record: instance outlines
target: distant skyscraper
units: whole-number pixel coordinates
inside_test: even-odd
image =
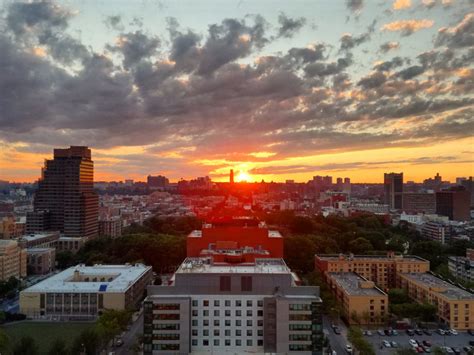
[[[234,173],[233,169],[230,169],[230,173],[229,180],[230,184],[233,184],[234,182]]]
[[[86,237],[91,238],[98,235],[98,197],[93,188],[93,162],[91,158],[91,150],[82,146],[73,146],[65,149],[54,149],[54,160],[46,160],[42,172],[42,176],[38,183],[38,189],[35,195],[34,204],[34,212],[28,215],[27,221],[30,225],[28,231],[34,229],[29,221],[33,222],[40,230],[57,230],[69,237]]]
[[[159,175],[157,176],[153,176],[149,175],[147,178],[147,183],[148,187],[152,189],[165,188],[169,183],[169,179],[164,176]]]
[[[470,193],[470,206],[474,206],[474,183],[472,175],[471,177],[470,175],[469,179],[464,179],[466,180],[461,181],[461,185]]]
[[[403,189],[403,173],[384,173],[384,198],[385,204],[389,205],[389,209],[402,209]]]
[[[436,213],[440,215],[448,216],[450,220],[465,221],[470,220],[470,192],[461,186],[456,186],[449,189],[436,192]]]

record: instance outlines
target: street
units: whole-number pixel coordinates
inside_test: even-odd
[[[332,349],[336,351],[337,354],[347,354],[345,347],[348,342],[347,339],[347,329],[341,320],[337,324],[341,331],[340,335],[334,333],[333,329],[331,327],[331,321],[327,316],[323,316],[323,329],[324,333],[328,338]]]
[[[143,311],[141,310],[139,315],[137,319],[133,323],[130,330],[126,332],[122,337],[123,345],[112,350],[117,355],[124,355],[131,354],[130,347],[134,345],[136,341],[136,336],[143,333]]]

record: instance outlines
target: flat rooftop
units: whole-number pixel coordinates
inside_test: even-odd
[[[360,284],[362,282],[371,282],[353,272],[341,273],[328,273],[329,276],[348,294],[352,296],[383,296],[387,294],[375,286],[368,288],[362,288]]]
[[[392,256],[384,255],[362,255],[340,254],[316,254],[315,256],[321,260],[330,261],[372,261],[372,262],[377,260],[384,261],[396,260],[397,261],[408,261],[412,262],[416,261],[421,262],[428,262],[427,260],[415,255],[396,255]]]
[[[460,288],[433,275],[429,273],[403,273],[400,275],[415,282],[423,284],[425,287],[439,289],[439,291],[433,289],[432,291],[440,294],[450,299],[455,300],[474,300],[474,294]]]
[[[282,238],[282,236],[279,231],[275,230],[268,230],[268,238]],[[200,230],[193,230],[188,236],[188,238],[201,238],[202,236],[202,231]],[[245,232],[245,228],[247,227],[242,227],[242,234],[246,233]],[[248,227],[249,231],[251,229],[258,228],[260,227]]]
[[[132,285],[143,275],[151,269],[151,266],[147,266],[140,264],[134,265],[101,265],[89,266],[79,265],[69,268],[26,289],[21,292],[39,292],[43,293],[54,292],[60,293],[67,292],[91,293],[98,292],[124,292]],[[75,278],[80,280],[75,281]]]
[[[38,240],[49,237],[53,236],[58,238],[60,237],[59,232],[45,232],[43,233],[37,233],[24,235],[19,238],[20,239],[25,240],[28,242]]]
[[[291,274],[290,270],[282,258],[256,258],[254,263],[241,263],[237,264],[219,263],[212,263],[212,258],[186,258],[176,272],[177,274],[192,273],[202,273],[217,274],[222,273],[226,274],[231,273],[266,274]]]

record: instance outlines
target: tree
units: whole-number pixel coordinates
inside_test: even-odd
[[[307,237],[303,236],[293,236],[284,238],[284,244],[285,260],[288,264],[290,268],[303,273],[308,273],[314,269],[314,256],[316,252],[316,246],[312,240]]]
[[[0,352],[4,352],[8,347],[10,343],[10,339],[3,329],[0,329]]]
[[[106,344],[116,336],[126,329],[127,326],[131,319],[131,312],[124,310],[105,310],[103,314],[99,318],[96,325],[97,331],[104,345]]]
[[[364,339],[362,331],[359,327],[350,327],[348,333],[348,338],[354,347],[358,350],[360,354],[369,355],[376,355],[376,354],[371,344],[365,339]]]
[[[349,249],[352,253],[359,254],[366,254],[374,249],[371,242],[365,238],[361,237],[358,238],[349,242]]]
[[[13,349],[13,355],[34,355],[38,354],[37,347],[33,338],[29,336],[23,336],[15,345]]]
[[[392,304],[397,304],[408,303],[411,301],[406,291],[407,290],[401,289],[393,288],[388,291],[389,303]]]
[[[67,349],[66,344],[63,339],[57,338],[51,345],[49,352],[48,350],[48,355],[64,355],[68,354],[68,350]]]
[[[92,328],[93,329],[86,329],[81,332],[75,339],[72,345],[71,352],[72,355],[77,355],[85,353],[87,355],[96,355],[100,343],[100,339],[98,334],[96,330]]]
[[[56,258],[57,266],[60,269],[64,269],[74,265],[76,260],[74,254],[70,251],[61,251],[56,254]]]
[[[313,224],[310,218],[306,217],[305,217],[298,216],[294,217],[290,224],[290,229],[293,233],[298,234],[308,234],[312,232],[313,230]]]

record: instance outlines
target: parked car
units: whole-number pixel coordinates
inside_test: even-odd
[[[397,342],[393,341],[390,342],[390,343],[393,349],[394,348],[398,348],[398,346]]]
[[[468,332],[469,334],[474,336],[474,330],[473,329],[469,329]]]
[[[386,330],[385,328],[384,333],[386,336],[391,336],[391,330],[387,329]]]
[[[474,346],[474,341],[469,341],[469,345],[472,346]]]
[[[437,333],[441,335],[445,335],[445,331],[443,329],[439,329],[438,328]]]
[[[432,332],[428,329],[423,329],[423,333],[426,335],[427,335],[431,336],[432,334]]]
[[[370,336],[372,336],[373,335],[371,331],[369,330],[367,330],[365,335]]]
[[[423,335],[423,333],[421,329],[416,329],[414,330],[417,335]]]
[[[334,326],[333,329],[334,333],[339,335],[340,333],[341,335],[341,332],[339,328],[340,327]]]
[[[417,353],[424,353],[424,351],[423,347],[419,346],[415,348]]]
[[[349,344],[347,344],[346,347],[346,351],[348,354],[352,354],[353,350],[352,346]]]
[[[392,335],[394,336],[398,336],[399,334],[397,330],[392,330]]]
[[[457,335],[460,334],[456,331],[458,330],[452,329],[450,329],[449,332],[451,335]]]
[[[447,347],[443,347],[442,350],[443,350],[447,353],[450,354],[454,354],[454,352],[451,348],[446,346]]]
[[[463,349],[466,353],[470,352],[472,349],[472,347],[470,346],[464,346]]]
[[[409,343],[412,347],[416,347],[418,346],[418,342],[417,341],[413,339],[409,339]]]
[[[383,330],[379,329],[380,330],[377,330],[378,335],[384,336],[385,334]]]
[[[431,348],[427,346],[422,346],[423,349],[425,353],[431,353]]]
[[[382,342],[383,346],[387,348],[391,348],[391,343],[389,341],[385,340],[383,341]]]
[[[406,333],[411,336],[415,335],[415,331],[412,329],[408,329],[407,328]]]
[[[431,343],[429,341],[425,340],[422,341],[424,342],[422,342],[424,346],[431,347]]]

